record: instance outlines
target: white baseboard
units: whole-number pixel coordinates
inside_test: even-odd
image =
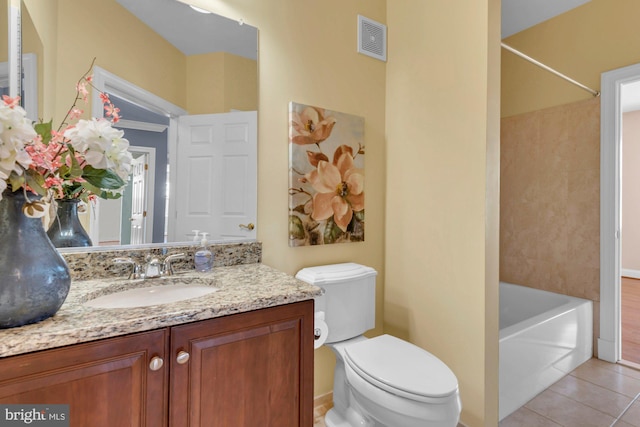
[[[640,270],[628,269],[623,269],[625,268],[621,269],[621,276],[636,279],[640,279]]]

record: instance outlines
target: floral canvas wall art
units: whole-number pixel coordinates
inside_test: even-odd
[[[289,108],[289,246],[302,246],[364,241],[365,222],[364,185],[364,118],[312,106],[291,102]]]

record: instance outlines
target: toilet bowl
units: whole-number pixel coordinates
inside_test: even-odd
[[[302,269],[295,277],[321,287],[326,293],[316,301],[316,310],[322,311],[328,330],[325,345],[331,348],[336,356],[333,397],[334,406],[325,417],[326,427],[454,427],[458,424],[461,407],[457,379],[452,371],[439,359],[424,349],[390,335],[383,335],[369,339],[361,334],[374,327],[375,309],[375,269],[357,264],[347,263]]]

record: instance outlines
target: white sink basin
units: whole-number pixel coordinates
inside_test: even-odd
[[[171,284],[132,288],[96,297],[85,302],[83,305],[96,308],[128,308],[143,307],[177,302],[189,299],[200,297],[217,291],[219,289],[212,286],[200,284],[179,284]]]

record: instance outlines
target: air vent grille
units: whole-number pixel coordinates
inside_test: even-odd
[[[358,52],[386,62],[386,31],[387,29],[385,25],[365,17],[358,15]]]

